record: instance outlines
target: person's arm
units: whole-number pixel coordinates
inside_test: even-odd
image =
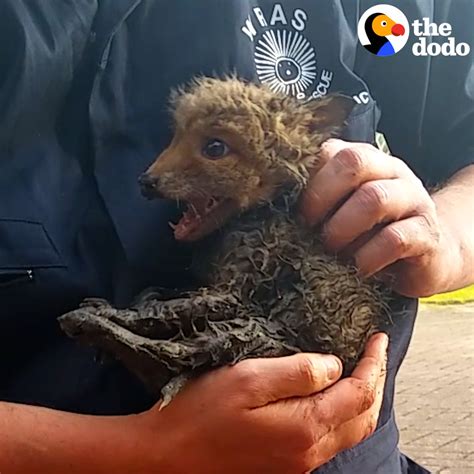
[[[313,176],[302,199],[302,213],[310,225],[321,223],[326,245],[331,251],[352,255],[362,274],[366,276],[377,274],[390,283],[395,290],[407,296],[420,297],[453,290],[474,283],[474,231],[473,194],[474,166],[468,166],[456,173],[443,189],[431,196],[422,183],[402,160],[384,153],[370,145],[362,143],[350,143],[339,140],[328,140],[323,147],[322,158],[326,163],[320,171]]]
[[[146,433],[141,426],[140,416],[112,417],[105,417],[78,415],[37,407],[5,403],[0,403],[0,472],[7,474],[65,474],[82,474],[86,472],[93,474],[117,472],[150,473],[150,433]],[[154,452],[158,459],[164,449],[165,436],[156,436]]]
[[[6,474],[102,474],[116,472],[139,474],[161,473],[178,474],[191,471],[198,474],[253,472],[279,474],[307,472],[325,463],[339,452],[358,443],[374,431],[383,397],[387,337],[379,333],[369,341],[365,353],[351,377],[336,382],[341,376],[341,363],[335,356],[303,354],[280,358],[246,360],[233,367],[226,367],[207,374],[193,381],[161,412],[158,405],[142,414],[119,417],[84,416],[29,406],[0,403],[0,472]]]
[[[443,291],[454,290],[474,283],[474,165],[470,165],[456,173],[443,188],[436,192],[432,196],[436,206],[441,228],[445,229],[447,241],[446,245],[445,262],[440,263],[439,273],[445,277],[444,281],[439,281],[439,288]]]

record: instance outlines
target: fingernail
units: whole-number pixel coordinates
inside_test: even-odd
[[[340,140],[336,138],[330,138],[323,142],[322,147],[326,146],[330,146],[336,144],[341,141],[342,140]]]
[[[342,371],[342,365],[341,361],[333,356],[328,356],[325,361],[325,363],[327,370],[328,379],[331,380],[335,380],[339,378]]]
[[[388,348],[389,340],[388,335],[384,333],[380,333],[383,335],[383,348],[384,352],[386,352]]]
[[[333,138],[331,138],[322,143],[321,147],[321,151],[325,154],[331,153],[331,148],[333,153],[334,153],[334,147],[336,147],[340,148],[340,144],[341,140]]]
[[[330,149],[332,145],[332,140],[334,139],[329,139],[321,144],[320,153],[320,157],[323,162],[327,162],[328,158],[330,158]]]

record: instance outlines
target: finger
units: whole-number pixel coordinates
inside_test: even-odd
[[[235,371],[235,381],[238,385],[239,389],[244,395],[248,404],[253,408],[259,407],[280,400],[293,397],[304,397],[323,390],[339,379],[342,373],[342,363],[337,357],[330,355],[304,353],[286,357],[262,359],[250,359],[239,363],[231,370]]]
[[[291,421],[299,426],[313,426],[314,433],[310,434],[309,438],[314,440],[313,445],[306,454],[308,464],[316,467],[328,461],[341,451],[358,443],[371,433],[375,428],[383,397],[386,369],[386,358],[388,339],[385,334],[381,333],[372,337],[367,343],[365,352],[351,377],[340,381],[330,388],[318,395],[304,399],[297,399],[289,400],[285,403],[272,405],[270,409],[279,408],[276,419],[285,421],[287,428],[292,426]],[[290,415],[282,409],[282,405],[286,408]]]
[[[370,276],[380,271],[386,267],[401,259],[422,256],[432,251],[436,246],[439,239],[438,228],[432,217],[425,215],[419,215],[395,222],[384,227],[368,242],[356,251],[354,255],[356,265],[359,269],[361,274],[366,276]]]
[[[329,431],[355,418],[366,411],[373,405],[375,400],[378,380],[384,368],[388,341],[386,334],[380,333],[371,338],[368,342],[364,353],[351,376],[340,381],[320,394],[313,396],[314,402],[314,412],[315,422]]]
[[[349,449],[358,444],[373,434],[377,426],[382,405],[387,371],[386,369],[387,359],[385,357],[376,387],[374,404],[368,410],[354,419],[349,421],[329,432],[319,444],[317,448],[319,453],[324,456],[326,462],[339,452]]]
[[[293,398],[268,405],[258,411],[258,415],[263,416],[266,421],[270,420],[274,431],[281,429],[287,434],[293,432],[294,436],[289,437],[289,442],[301,440],[302,428],[307,429],[304,435],[305,443],[310,443],[315,447],[310,452],[308,463],[316,467],[328,460],[341,450],[344,443],[349,443],[349,437],[342,443],[327,434],[351,420],[355,419],[370,408],[374,407],[379,410],[378,400],[382,395],[384,378],[381,385],[379,378],[384,376],[388,337],[381,333],[373,336],[368,342],[364,354],[351,377],[340,381],[320,394],[304,398]],[[359,428],[358,436],[361,437]]]
[[[310,180],[302,197],[301,210],[303,217],[309,224],[313,225],[319,222],[340,202],[363,183],[374,180],[398,178],[404,176],[415,177],[401,160],[387,155],[368,144],[350,143],[339,140],[329,140],[323,145],[322,154],[328,161]]]
[[[363,355],[351,375],[352,378],[371,383],[375,386],[379,376],[383,370],[386,363],[388,343],[389,342],[387,334],[381,332],[372,336],[367,343]]]
[[[433,281],[426,277],[426,265],[428,264],[430,257],[428,254],[423,256],[404,259],[398,261],[384,269],[376,275],[377,279],[383,282],[389,287],[398,293],[405,296],[415,298],[432,296]],[[407,273],[407,267],[409,267],[409,271]]]
[[[324,226],[325,244],[329,250],[338,250],[346,246],[380,223],[396,221],[413,214],[416,210],[420,202],[418,189],[407,185],[407,181],[401,179],[379,180],[366,182],[358,188],[329,220]]]

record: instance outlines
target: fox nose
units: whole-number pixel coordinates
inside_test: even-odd
[[[143,173],[139,178],[138,181],[141,188],[141,192],[144,197],[148,199],[160,198],[164,197],[159,190],[159,177],[154,177],[147,173]]]

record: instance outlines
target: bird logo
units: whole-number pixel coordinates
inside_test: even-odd
[[[405,16],[401,11],[394,7],[389,5],[376,5],[365,12],[361,17],[359,21],[358,31],[359,39],[364,48],[376,56],[392,56],[402,49],[408,39],[408,22]]]

